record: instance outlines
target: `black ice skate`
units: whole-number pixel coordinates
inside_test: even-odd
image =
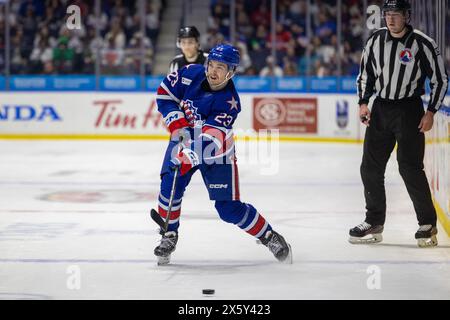
[[[437,237],[436,236],[438,232],[437,228],[435,226],[429,225],[421,225],[415,235],[415,239],[416,238],[418,242],[418,246],[423,248],[426,247],[433,247],[438,245]]]
[[[161,241],[159,245],[154,249],[154,253],[158,258],[158,265],[164,265],[169,263],[170,261],[171,253],[176,250],[176,246],[178,239],[178,233],[174,231],[170,231],[163,234],[162,235]]]
[[[292,264],[293,260],[292,255],[292,250],[290,244],[288,244],[282,236],[275,231],[271,230],[266,232],[264,236],[260,238],[261,243],[269,248],[269,249],[279,261],[285,263]]]
[[[368,244],[377,243],[382,241],[382,233],[385,228],[381,225],[372,225],[364,222],[349,230],[349,242],[353,244]]]

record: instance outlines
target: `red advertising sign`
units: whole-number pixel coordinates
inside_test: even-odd
[[[145,129],[149,127],[155,128],[164,125],[161,114],[157,110],[156,101],[152,100],[146,112],[147,113],[138,113],[124,107],[124,101],[120,99],[112,100],[114,99],[107,99],[103,100],[99,100],[93,101],[93,105],[99,110],[95,121],[95,128],[111,128],[134,129],[141,128]]]
[[[314,134],[318,132],[317,119],[317,98],[281,98],[266,97],[262,98],[254,98],[253,103],[253,127],[255,130],[264,129],[279,129],[281,133],[310,133]]]

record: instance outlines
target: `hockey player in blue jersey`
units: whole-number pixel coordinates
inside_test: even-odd
[[[171,73],[163,80],[157,92],[157,105],[171,134],[171,138],[166,152],[161,172],[161,183],[158,206],[158,212],[152,211],[161,221],[166,219],[169,207],[169,200],[173,186],[175,168],[178,168],[177,177],[167,230],[161,227],[162,242],[153,251],[162,264],[169,262],[171,253],[175,250],[178,239],[178,232],[182,200],[184,192],[195,172],[200,171],[208,191],[210,199],[215,201],[215,207],[221,219],[235,225],[256,238],[269,249],[280,262],[292,263],[292,251],[290,246],[281,235],[274,231],[272,227],[252,205],[240,201],[238,170],[236,162],[233,132],[232,127],[241,109],[240,100],[232,79],[240,59],[239,52],[234,46],[221,44],[211,49],[205,66],[192,64]]]

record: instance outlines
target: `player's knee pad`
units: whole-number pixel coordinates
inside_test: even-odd
[[[215,201],[215,207],[221,219],[229,223],[238,224],[242,220],[246,213],[249,209],[250,206],[255,212],[256,210],[250,205],[248,205],[239,201]]]

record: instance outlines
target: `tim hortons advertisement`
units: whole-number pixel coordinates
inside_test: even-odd
[[[279,129],[281,133],[304,134],[318,134],[318,103],[317,98],[313,97],[309,98],[287,97],[255,97],[253,100],[253,127],[255,130],[266,129]]]

